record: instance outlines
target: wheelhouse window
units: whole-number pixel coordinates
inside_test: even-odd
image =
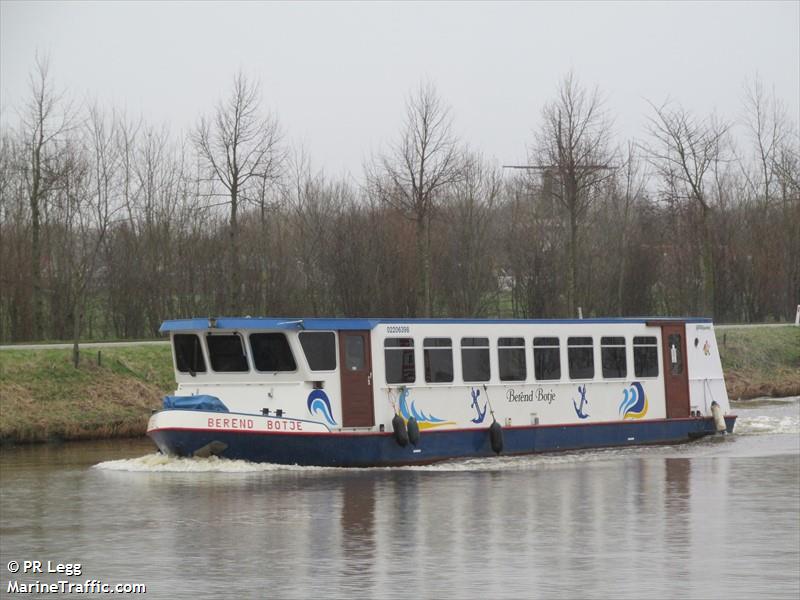
[[[634,370],[636,378],[647,377],[658,377],[659,373],[658,356],[658,345],[657,338],[653,336],[637,336],[633,338],[633,350]]]
[[[533,339],[534,371],[536,380],[557,380],[561,379],[559,338],[555,337],[539,337]]]
[[[569,337],[567,342],[568,348],[568,357],[569,375],[571,379],[592,379],[594,375],[593,341],[591,337]]]
[[[518,337],[498,338],[498,345],[499,376],[502,381],[524,381],[527,375],[526,370],[525,349],[524,338]]]
[[[625,339],[624,337],[601,337],[601,357],[603,378],[625,378],[627,374]]]
[[[256,333],[248,335],[256,370],[264,372],[291,372],[297,370],[297,366],[287,339],[283,333],[276,332],[272,333]]]
[[[461,345],[462,375],[464,382],[482,382],[489,381],[490,377],[490,371],[489,338],[461,338]]]
[[[397,384],[414,383],[415,377],[414,340],[411,338],[386,338],[384,341],[384,354],[386,374],[386,382],[390,384]]]
[[[211,366],[214,371],[221,372],[245,372],[249,370],[242,339],[238,334],[208,334],[206,338]]]
[[[173,336],[173,345],[174,349],[176,366],[178,371],[193,374],[199,372],[206,372],[206,367],[199,337],[194,334],[177,334]]]
[[[313,371],[331,371],[336,369],[336,344],[334,332],[311,332],[305,331],[299,333],[299,339],[310,369]]]
[[[426,382],[432,383],[449,382],[453,382],[453,368],[452,343],[450,338],[424,338],[423,342],[424,356],[425,378]]]

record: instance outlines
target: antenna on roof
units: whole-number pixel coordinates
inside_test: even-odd
[[[299,318],[299,320],[280,322],[279,325],[297,325],[299,329],[303,330],[305,329],[303,320]]]

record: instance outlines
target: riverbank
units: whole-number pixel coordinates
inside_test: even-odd
[[[175,389],[169,345],[150,345],[84,348],[80,368],[73,369],[70,349],[16,349],[0,351],[0,443],[18,443],[63,440],[98,439],[142,436],[151,411],[160,407],[162,397]],[[800,327],[719,328],[717,335],[729,396],[733,400],[769,396],[779,397],[800,395]]]
[[[781,327],[732,327],[715,330],[721,356],[728,394],[731,400],[746,399],[767,396],[775,397],[796,396],[800,395],[800,327],[789,325]]]
[[[0,351],[0,443],[13,443],[143,436],[151,411],[160,407],[162,397],[175,388],[169,345],[144,345],[82,350],[80,369],[73,368],[70,349],[15,349]]]

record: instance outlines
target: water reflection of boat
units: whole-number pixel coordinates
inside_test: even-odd
[[[267,462],[332,466],[413,465],[458,457],[521,454],[583,448],[679,442],[733,429],[736,417],[730,413],[713,326],[708,319],[632,319],[536,320],[214,318],[166,321],[160,330],[170,334],[178,388],[151,418],[147,433],[164,453],[188,456],[221,456]]]

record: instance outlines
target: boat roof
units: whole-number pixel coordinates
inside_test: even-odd
[[[711,323],[713,319],[701,317],[628,317],[572,319],[497,319],[457,318],[317,318],[239,317],[213,317],[171,320],[164,321],[159,329],[161,333],[214,329],[237,330],[272,330],[276,329],[297,330],[371,330],[381,324],[541,324],[602,324],[675,322],[688,323]]]

